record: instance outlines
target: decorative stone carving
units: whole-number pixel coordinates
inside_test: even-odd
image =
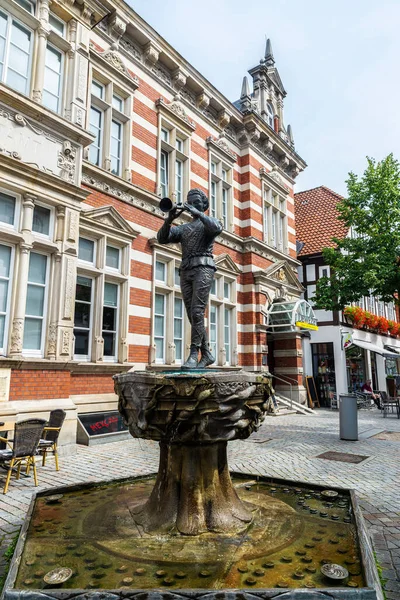
[[[289,160],[287,156],[283,156],[280,160],[280,164],[284,169],[288,167],[289,165]]]
[[[23,331],[24,325],[24,318],[16,318],[13,320],[11,336],[10,354],[21,354],[22,352]]]
[[[85,102],[87,88],[88,68],[88,60],[84,57],[78,53],[76,56],[78,76],[77,81],[77,87],[76,98],[83,103]]]
[[[154,66],[158,62],[160,51],[153,43],[152,41],[149,41],[144,48],[144,58],[146,63],[150,66]]]
[[[208,107],[210,103],[210,98],[207,94],[203,92],[197,98],[197,106],[199,110],[203,111],[208,108]]]
[[[210,120],[213,124],[218,125],[218,116],[217,112],[213,107],[209,106],[207,106],[203,111],[203,115]]]
[[[164,98],[160,97],[156,102],[156,106],[164,108],[173,113],[191,129],[194,130],[196,127],[195,123],[189,118],[183,105],[179,94],[176,94],[172,102],[168,104],[165,102]]]
[[[263,152],[268,155],[269,154],[273,151],[273,144],[271,140],[269,139],[268,139],[264,141],[262,147]]]
[[[113,15],[108,19],[108,21],[110,28],[110,33],[113,38],[118,41],[123,35],[126,30],[127,22],[120,17],[116,10]]]
[[[180,67],[178,67],[172,74],[172,80],[173,86],[178,92],[186,85],[187,75],[182,71]]]
[[[143,61],[143,55],[142,50],[132,39],[127,37],[128,36],[123,36],[119,41],[120,47],[131,56],[141,62]]]
[[[191,92],[191,91],[184,87],[180,90],[181,97],[187,101],[187,102],[193,106],[196,106],[196,98],[195,94]]]
[[[28,165],[67,180],[75,183],[76,167],[76,147],[71,144],[69,148],[64,146],[64,140],[52,131],[48,131],[24,116],[0,105],[0,130],[2,131],[0,152],[23,162]]]
[[[237,140],[237,135],[235,130],[233,126],[232,125],[228,125],[225,129],[225,134],[229,137],[235,141]]]
[[[70,356],[71,340],[70,330],[66,329],[65,328],[62,332],[61,345],[61,354]]]
[[[231,118],[228,112],[223,109],[218,114],[218,122],[219,126],[223,129],[230,123],[230,118]]]
[[[294,166],[290,172],[291,177],[294,179],[299,175],[300,171],[300,169],[296,166]]]
[[[250,140],[248,131],[243,127],[242,128],[238,130],[237,137],[239,143],[242,144],[248,144]]]
[[[221,132],[220,137],[216,139],[211,136],[205,139],[208,145],[215,146],[217,150],[222,151],[230,160],[235,161],[237,160],[237,155],[231,150],[223,132]]]
[[[61,170],[61,178],[73,183],[75,179],[76,159],[76,150],[68,140],[64,140],[62,147],[62,151],[58,155],[58,160],[57,165]]]
[[[47,341],[47,351],[48,355],[53,356],[57,355],[56,354],[57,330],[57,324],[55,323],[51,323],[49,327]]]
[[[170,73],[169,72],[165,67],[158,63],[151,68],[152,73],[161,81],[169,86],[171,86],[172,85]]]
[[[65,288],[64,305],[64,309],[63,318],[67,320],[71,320],[73,315],[73,307],[75,296],[76,269],[75,261],[71,258],[67,258],[66,265]]]
[[[101,362],[103,361],[104,351],[104,339],[100,336],[96,336],[95,339],[95,362]]]
[[[68,226],[67,241],[71,243],[76,243],[78,238],[79,218],[79,213],[76,211],[69,210],[68,217]]]

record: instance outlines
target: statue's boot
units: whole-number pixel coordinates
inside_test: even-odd
[[[209,350],[208,348],[201,348],[201,358],[197,366],[197,368],[205,368],[215,362],[215,358]]]
[[[198,354],[199,350],[196,346],[192,345],[191,344],[190,350],[190,354],[186,361],[182,366],[183,369],[196,369],[198,366]]]

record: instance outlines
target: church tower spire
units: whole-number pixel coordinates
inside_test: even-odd
[[[266,41],[266,46],[264,60],[267,67],[273,67],[275,63],[275,60],[273,54],[271,40],[268,38]]]

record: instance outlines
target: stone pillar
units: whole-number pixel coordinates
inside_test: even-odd
[[[79,23],[75,20],[71,20],[69,24],[69,41],[71,45],[71,49],[68,53],[68,79],[70,83],[66,94],[65,111],[65,117],[72,122],[79,126],[84,128],[86,124],[87,88],[89,63],[88,59],[89,55],[89,31],[83,24]]]
[[[19,263],[17,278],[17,283],[15,297],[16,298],[14,312],[11,334],[10,356],[16,358],[22,356],[23,334],[26,303],[27,289],[27,283],[29,267],[29,257],[32,246],[23,242],[20,244]]]
[[[47,40],[50,31],[48,22],[49,20],[49,8],[51,3],[50,0],[40,0],[39,9],[39,15],[40,25],[38,28],[38,38],[36,58],[35,65],[36,65],[34,79],[32,96],[34,100],[41,103],[42,101],[42,95],[44,82],[45,59]]]
[[[274,384],[277,392],[281,391],[283,395],[290,399],[290,389],[292,392],[292,399],[297,402],[306,403],[306,391],[303,384],[303,359],[301,333],[297,332],[288,332],[290,333],[273,334],[274,348],[274,361],[275,365],[274,374],[286,381],[275,379]]]
[[[60,300],[61,284],[61,264],[62,254],[58,251],[55,255],[55,259],[53,275],[53,287],[51,299],[50,316],[50,323],[48,331],[47,344],[47,358],[54,360],[56,359],[58,354],[57,350],[58,334],[58,324]]]

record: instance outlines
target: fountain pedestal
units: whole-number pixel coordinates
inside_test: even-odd
[[[165,532],[175,530],[184,535],[197,535],[208,531],[234,533],[244,529],[252,519],[251,510],[239,498],[232,485],[227,460],[227,441],[235,439],[245,439],[261,425],[270,401],[271,389],[270,378],[265,375],[241,372],[215,372],[207,370],[172,373],[132,372],[115,376],[115,390],[119,397],[119,410],[128,424],[131,436],[160,441],[160,463],[156,483],[149,499],[134,515],[137,523],[147,532]]]

